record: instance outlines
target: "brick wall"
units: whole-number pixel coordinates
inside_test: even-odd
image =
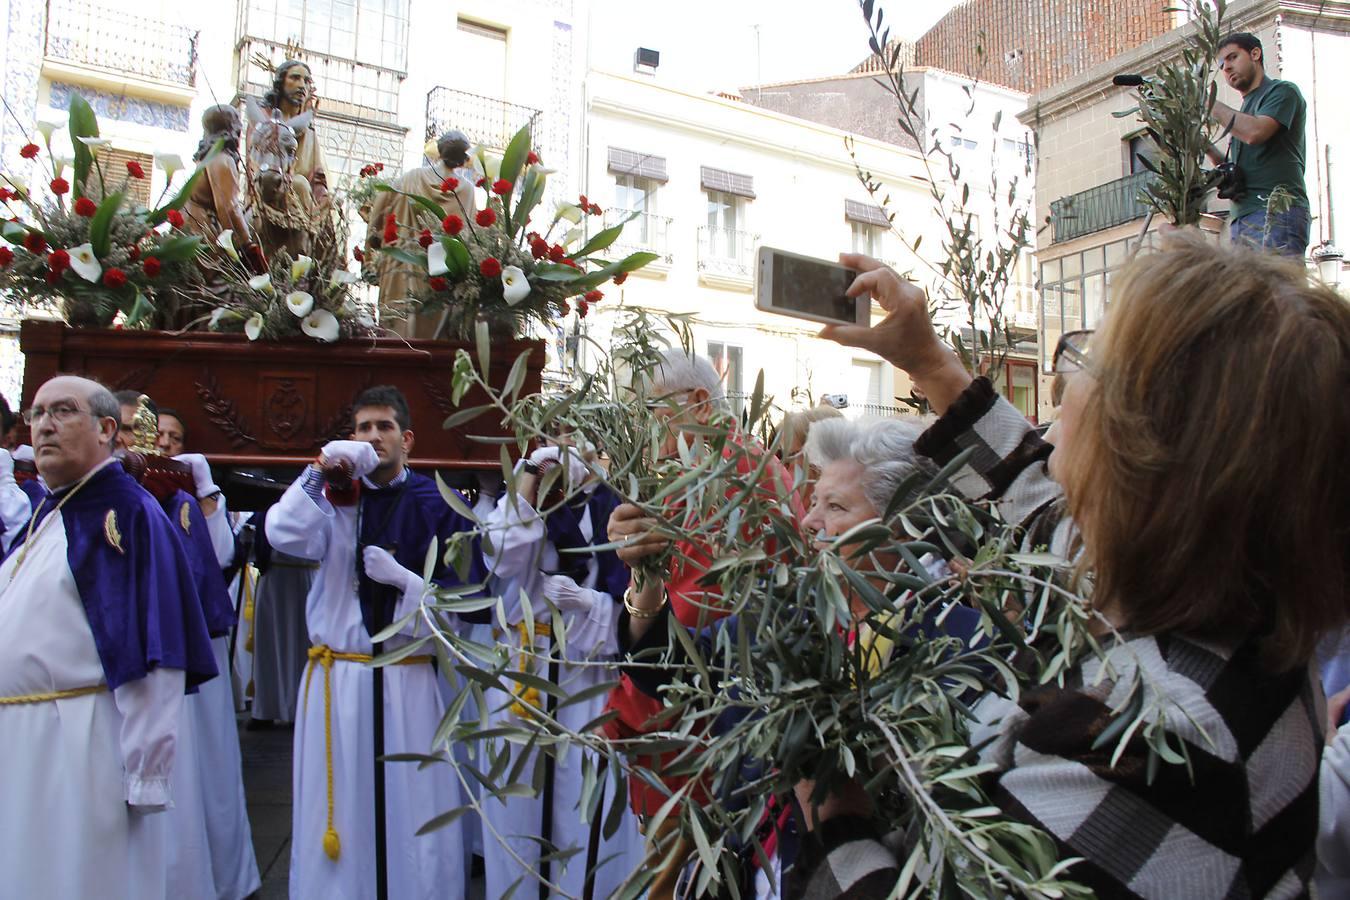
[[[916,42],[914,65],[937,67],[1032,94],[1084,72],[1119,53],[1171,29],[1172,17],[1160,0],[1127,3],[1120,0],[964,0]]]

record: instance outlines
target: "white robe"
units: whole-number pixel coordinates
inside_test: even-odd
[[[498,640],[513,647],[513,665],[519,665],[521,590],[529,596],[535,621],[547,621],[551,615],[544,601],[543,572],[558,568],[558,554],[547,538],[543,521],[525,500],[503,497],[486,523],[495,556],[485,553],[491,573],[501,580],[501,592],[508,621]],[[543,797],[512,797],[499,802],[484,792],[484,849],[487,897],[502,897],[524,872],[512,853],[527,861],[531,869],[539,871],[540,844],[530,838],[542,836]],[[613,660],[616,668],[559,664],[558,683],[568,695],[617,676],[616,603],[609,595],[594,590],[598,566],[592,558],[582,589],[591,589],[594,601],[588,613],[566,612],[566,658],[575,662]],[[564,862],[552,862],[549,879],[562,890],[552,896],[583,896],[591,827],[582,821],[580,803],[583,777],[582,752],[573,748],[555,763],[551,841],[561,850],[579,850]],[[609,897],[644,860],[643,841],[630,808],[624,803],[623,819],[616,834],[597,848],[596,860],[601,863],[595,880],[594,897]],[[557,718],[568,727],[578,730],[603,712],[604,695],[560,710]],[[487,714],[489,726],[519,723],[507,700],[494,691]],[[603,814],[607,815],[614,802],[612,773],[606,773]],[[516,889],[516,896],[536,896],[538,883],[527,877]],[[588,509],[579,524],[583,538],[594,541],[594,527]],[[549,647],[548,639],[536,634],[536,652]],[[532,772],[532,762],[523,771]]]
[[[376,897],[374,843],[373,671],[362,663],[335,661],[331,668],[331,720],[335,826],[342,850],[336,862],[326,855],[323,846],[327,812],[323,667],[312,664],[301,687],[296,723],[290,890],[290,900],[365,900]],[[315,502],[296,481],[266,518],[267,538],[275,549],[299,558],[322,561],[305,606],[310,642],[341,652],[370,654],[373,647],[362,620],[356,584],[356,507],[334,507],[324,499]],[[389,897],[404,900],[456,900],[466,893],[462,828],[458,821],[419,838],[414,832],[431,819],[461,805],[459,787],[449,764],[421,768],[407,762],[385,765]],[[431,753],[434,732],[445,710],[434,668],[428,663],[384,668],[385,753]],[[394,615],[395,622],[420,603],[420,597],[410,591],[401,598]],[[386,641],[386,650],[408,642],[406,634]]]
[[[166,897],[165,816],[158,814],[168,803],[185,682],[182,670],[160,668],[115,690],[65,699],[0,707],[0,797],[4,797],[0,845],[0,892],[11,897],[149,900]],[[22,554],[13,554],[0,565],[0,697],[14,697],[104,684],[105,676],[68,560],[62,512],[54,512],[36,532],[16,578],[15,568]]]

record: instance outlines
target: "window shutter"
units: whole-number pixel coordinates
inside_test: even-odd
[[[101,166],[109,191],[118,191],[125,180],[127,197],[131,203],[149,207],[151,200],[151,183],[153,164],[152,155],[107,147],[98,154],[98,161]],[[97,200],[102,198],[99,180],[96,172],[91,171],[87,186],[90,197]],[[132,161],[138,163],[145,175],[144,179],[129,178],[127,164]]]
[[[612,174],[633,176],[651,180],[664,184],[668,182],[665,158],[614,147],[608,147],[608,171]]]
[[[845,219],[849,221],[889,228],[891,223],[883,209],[871,203],[857,201],[845,199],[844,204]]]
[[[749,175],[739,174],[724,170],[703,166],[701,170],[701,185],[704,190],[713,191],[718,191],[752,199],[756,196],[753,189],[753,178]]]

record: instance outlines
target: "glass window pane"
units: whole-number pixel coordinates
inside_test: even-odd
[[[1082,272],[1082,259],[1080,254],[1072,254],[1061,259],[1063,276],[1066,280],[1080,276]]]
[[[1058,282],[1061,276],[1061,269],[1059,259],[1041,264],[1041,282],[1046,285],[1052,284]]]
[[[1100,271],[1104,268],[1103,261],[1103,247],[1097,247],[1086,250],[1083,253],[1082,271],[1086,273]]]
[[[1082,284],[1080,280],[1064,282],[1063,293],[1063,323],[1064,331],[1071,331],[1083,329],[1081,310],[1082,290]]]
[[[1062,296],[1059,284],[1044,287],[1041,293],[1042,310],[1041,321],[1041,332],[1042,366],[1044,370],[1049,371],[1053,353],[1059,339],[1063,332],[1062,323]]]
[[[1114,269],[1124,264],[1127,258],[1126,241],[1116,241],[1105,246],[1105,262],[1107,269]]]
[[[1084,308],[1085,318],[1084,327],[1091,328],[1097,328],[1105,312],[1106,287],[1105,275],[1100,273],[1088,276],[1084,279]]]

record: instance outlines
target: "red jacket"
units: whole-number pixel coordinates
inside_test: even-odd
[[[706,586],[697,584],[713,561],[710,549],[702,544],[678,541],[665,584],[672,614],[687,628],[701,628],[726,615],[726,610],[719,610],[720,586]],[[642,692],[624,673],[608,700],[606,711],[615,711],[619,714],[604,725],[604,734],[611,739],[628,739],[669,726],[661,717],[663,702]],[[775,457],[765,467],[760,484],[767,497],[787,497],[798,522],[804,517],[799,496],[792,488],[792,478]],[[639,815],[654,815],[668,797],[636,777],[630,777],[629,794],[632,809]],[[752,442],[748,452],[737,460],[737,473],[749,477],[757,467],[762,449]],[[676,752],[672,751],[655,760],[647,759],[642,764],[649,770],[658,773],[675,758]],[[748,522],[741,525],[747,539],[754,540],[757,532],[768,531],[768,522]],[[672,776],[661,779],[672,792],[688,780],[683,777]],[[744,445],[746,438],[734,434],[731,441]],[[772,558],[774,548],[771,538],[765,549]],[[733,489],[727,496],[733,498],[738,491]]]

